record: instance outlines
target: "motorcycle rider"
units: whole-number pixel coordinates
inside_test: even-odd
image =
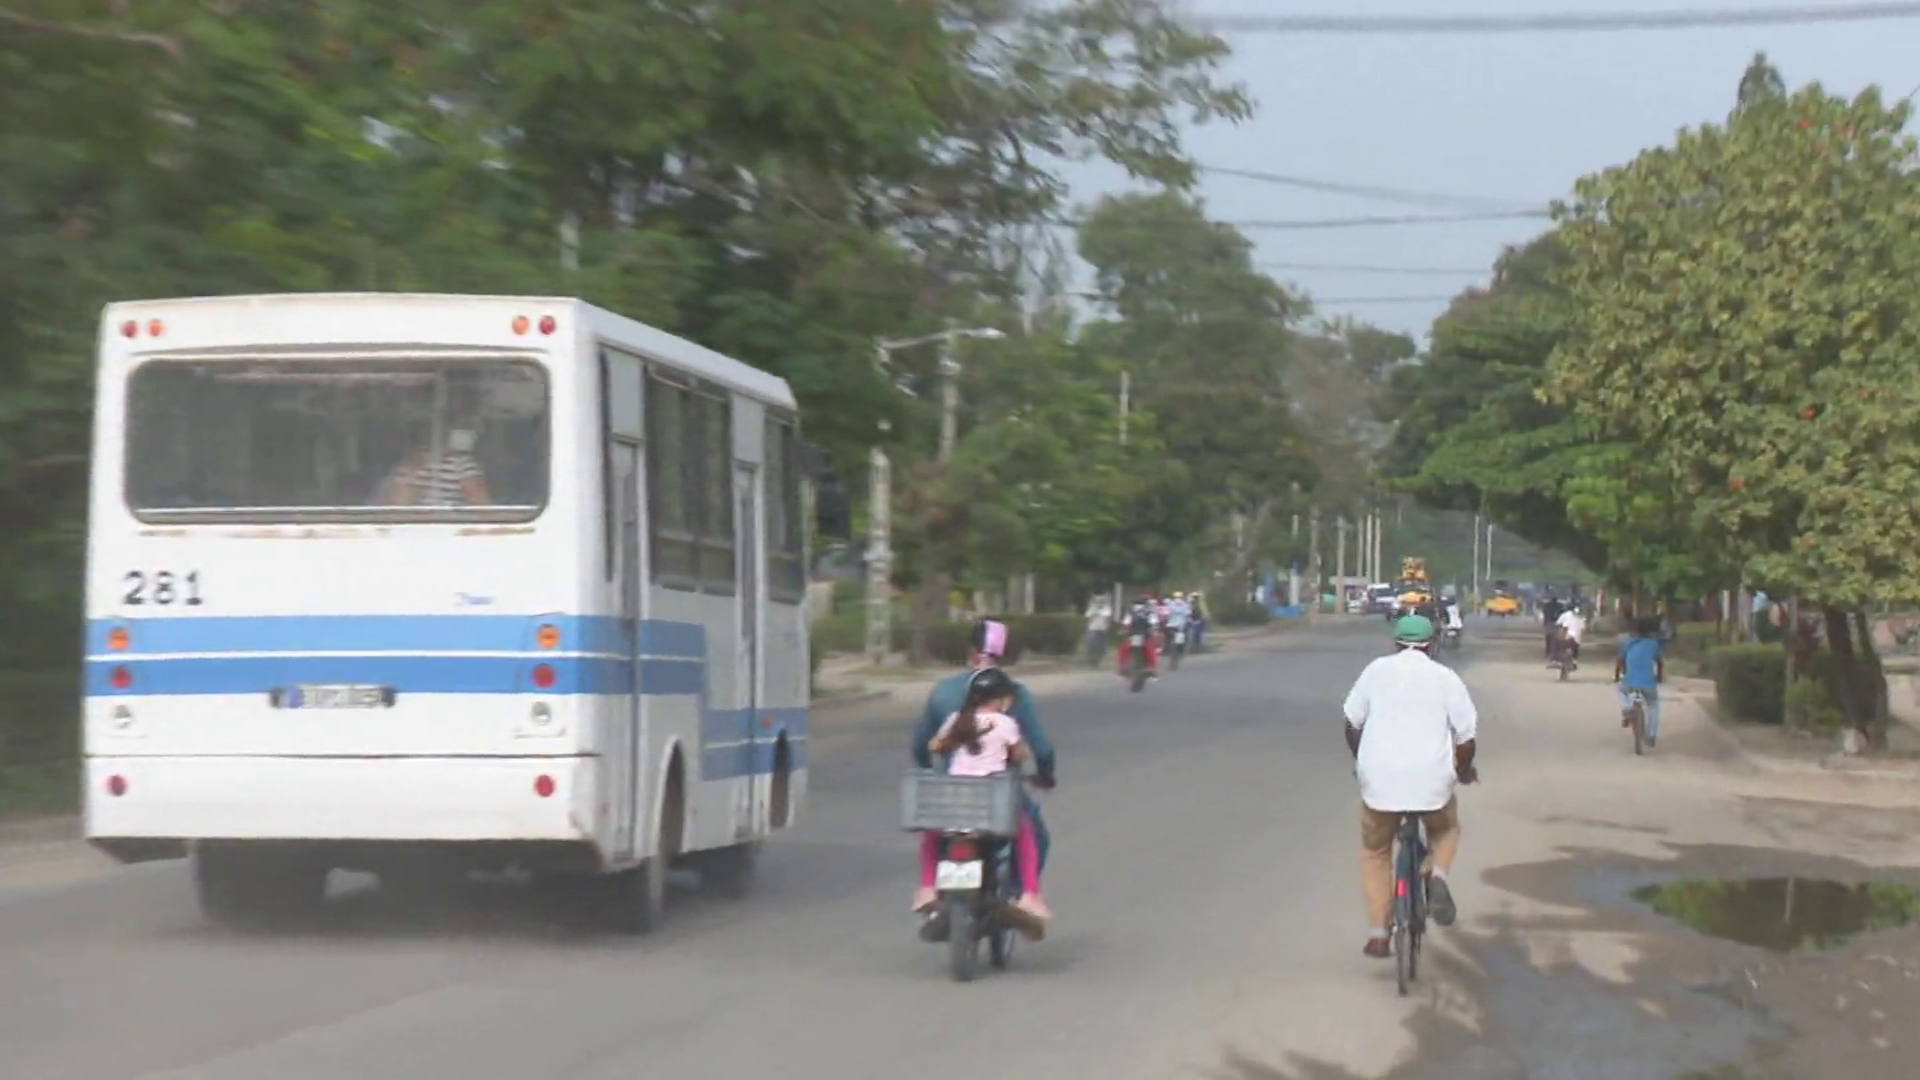
[[[1441,613],[1445,629],[1458,635],[1464,631],[1464,622],[1460,604],[1458,599],[1451,591],[1447,591],[1442,594],[1440,602]]]
[[[1160,621],[1156,604],[1151,593],[1142,594],[1129,609],[1125,617],[1117,653],[1119,674],[1127,676],[1133,638],[1139,637],[1143,642],[1144,660],[1149,676],[1157,678]]]
[[[1187,647],[1187,642],[1180,641],[1183,631],[1188,631],[1192,621],[1192,610],[1183,591],[1175,591],[1167,607],[1166,630],[1166,643],[1168,649],[1176,649],[1184,653]]]
[[[944,724],[964,707],[972,680],[979,671],[999,667],[1007,646],[1007,626],[995,620],[982,619],[974,624],[970,642],[967,670],[945,677],[933,686],[911,740],[909,753],[916,768],[933,769],[935,764],[930,744]],[[1035,772],[1034,784],[1044,790],[1055,786],[1055,750],[1038,719],[1032,696],[1024,685],[1015,680],[1011,705],[1004,711],[1019,725],[1021,738],[1028,748]],[[1050,849],[1050,832],[1037,802],[1023,793],[1023,809],[1032,822],[1040,871],[1043,875]],[[938,909],[924,921],[921,935],[929,940],[939,940],[946,930],[944,916]]]

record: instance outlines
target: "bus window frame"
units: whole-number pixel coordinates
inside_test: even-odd
[[[448,354],[286,354],[263,348],[233,355],[159,355],[140,358],[123,371],[118,421],[121,444],[116,482],[118,500],[129,516],[142,524],[161,526],[243,525],[274,526],[328,524],[363,526],[418,525],[528,525],[541,519],[553,504],[556,454],[553,373],[537,354],[452,353]],[[545,439],[545,481],[538,504],[424,507],[367,505],[358,507],[143,507],[136,504],[130,489],[131,463],[137,448],[132,421],[135,379],[154,367],[198,368],[252,362],[310,363],[318,360],[352,363],[442,364],[465,362],[517,365],[537,372],[541,393],[541,415]]]

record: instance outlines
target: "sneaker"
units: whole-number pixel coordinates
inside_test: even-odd
[[[1451,927],[1457,919],[1457,908],[1446,879],[1429,875],[1426,884],[1428,914],[1436,925],[1443,927]]]
[[[1378,959],[1387,959],[1392,957],[1392,949],[1389,940],[1384,937],[1369,937],[1363,949],[1363,954],[1369,958]]]

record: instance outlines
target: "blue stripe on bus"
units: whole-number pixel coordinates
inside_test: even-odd
[[[702,716],[702,779],[719,780],[751,775],[767,775],[774,771],[779,735],[786,734],[788,741],[788,763],[791,770],[807,768],[806,738],[807,712],[805,707],[709,710]],[[764,721],[756,730],[750,726],[758,721]]]
[[[576,615],[318,615],[146,617],[89,620],[86,650],[91,657],[115,652],[129,657],[158,654],[329,652],[541,652],[537,637],[540,626],[551,625],[560,631],[559,651],[625,653],[627,646],[619,617]],[[705,656],[705,628],[696,623],[644,619],[640,625],[642,655],[699,660]],[[126,648],[112,651],[107,638],[117,628],[128,637]]]
[[[89,620],[84,692],[92,698],[261,694],[292,685],[359,684],[393,687],[400,694],[622,695],[634,692],[632,663],[621,655],[555,656],[553,652],[624,653],[628,646],[617,616],[542,615],[333,615],[157,617]],[[696,623],[644,619],[641,624],[640,694],[698,699],[704,780],[771,774],[779,737],[787,736],[790,768],[805,768],[808,709],[804,706],[713,708],[706,704],[706,630]],[[555,650],[542,650],[535,639],[541,625],[556,626],[562,638]],[[554,670],[553,686],[535,687],[532,670],[542,663]],[[127,631],[127,648],[111,651],[107,638],[115,628]],[[113,686],[113,672],[124,668],[131,680],[124,690]],[[464,653],[521,653],[517,656],[431,655]],[[298,655],[317,652],[351,654],[330,656]]]

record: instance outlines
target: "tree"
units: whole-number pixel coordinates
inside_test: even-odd
[[[0,541],[0,572],[35,640],[78,640],[46,628],[76,619],[94,320],[103,301],[148,296],[355,288],[580,295],[785,375],[800,397],[808,435],[851,469],[890,419],[902,447],[929,444],[925,423],[871,368],[872,340],[909,334],[1022,293],[1041,230],[1064,206],[1060,160],[1105,157],[1146,181],[1179,185],[1193,176],[1178,135],[1186,123],[1248,116],[1246,95],[1216,79],[1226,43],[1188,28],[1159,0],[1076,0],[1036,7],[999,0],[752,0],[719,6],[694,2],[435,0],[400,6],[345,0],[322,5],[214,0],[10,0],[0,13],[0,325],[0,505],[12,526]]]
[[[1563,273],[1574,316],[1553,363],[1546,397],[1595,423],[1605,436],[1641,447],[1649,469],[1669,482],[1700,542],[1754,582],[1823,606],[1851,721],[1870,728],[1873,692],[1855,681],[1848,609],[1920,596],[1920,394],[1911,369],[1920,341],[1920,185],[1906,102],[1885,103],[1875,88],[1848,100],[1814,84],[1787,95],[1749,93],[1724,124],[1684,130],[1675,143],[1581,180],[1573,202],[1558,209],[1570,258]]]
[[[1185,475],[1166,477],[1179,487],[1158,490],[1145,497],[1176,531],[1167,545],[1169,555],[1206,524],[1237,513],[1246,521],[1251,540],[1227,571],[1238,576],[1291,485],[1315,480],[1304,437],[1296,424],[1284,380],[1295,342],[1292,324],[1307,313],[1307,305],[1253,267],[1251,242],[1234,228],[1209,220],[1198,201],[1176,193],[1106,197],[1084,215],[1079,234],[1080,254],[1094,267],[1096,289],[1112,318],[1088,328],[1088,337],[1130,373],[1135,403],[1155,417],[1167,453],[1184,465]]]

